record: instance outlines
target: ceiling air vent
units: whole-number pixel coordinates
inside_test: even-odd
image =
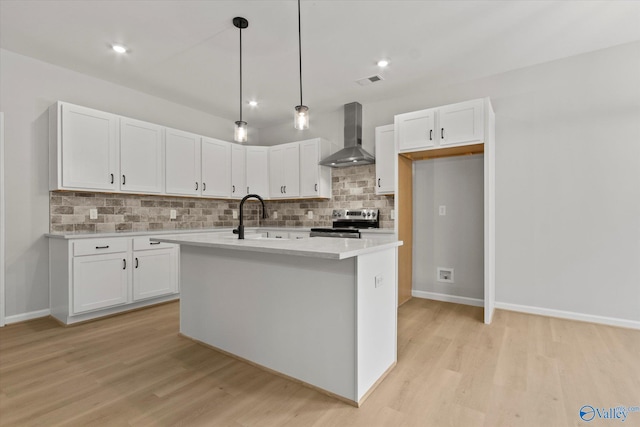
[[[383,80],[383,77],[379,75],[375,75],[367,77],[357,80],[355,81],[362,86],[365,86],[373,83],[378,82]]]

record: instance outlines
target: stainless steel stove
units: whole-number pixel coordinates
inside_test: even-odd
[[[334,209],[332,215],[333,222],[331,228],[311,228],[310,237],[330,237],[353,238],[360,238],[360,230],[364,229],[379,228],[379,211],[376,209]]]

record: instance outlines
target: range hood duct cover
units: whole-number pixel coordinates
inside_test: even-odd
[[[344,148],[319,162],[320,165],[337,168],[342,167],[363,165],[375,163],[375,157],[362,148],[362,107],[360,103],[355,102],[344,105]]]

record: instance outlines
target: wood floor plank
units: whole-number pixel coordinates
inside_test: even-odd
[[[483,325],[481,308],[414,298],[400,307],[398,321],[398,364],[359,409],[323,394],[227,356],[178,335],[179,304],[172,303],[75,326],[63,328],[51,319],[40,319],[0,328],[0,426],[233,426],[237,427],[414,426],[554,427],[587,425],[578,418],[581,405],[589,404],[600,407],[640,404],[640,331],[497,310],[492,325]],[[640,413],[631,414],[624,425],[640,425]]]

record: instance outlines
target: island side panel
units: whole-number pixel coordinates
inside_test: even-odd
[[[357,360],[358,384],[357,397],[359,401],[385,372],[396,363],[397,357],[397,274],[396,262],[397,249],[393,248],[377,252],[361,255],[357,259],[357,273],[358,277],[357,292],[357,327],[358,335]]]
[[[356,402],[356,344],[355,321],[356,273],[355,258],[336,260],[200,247],[181,245],[181,333],[187,336]]]

